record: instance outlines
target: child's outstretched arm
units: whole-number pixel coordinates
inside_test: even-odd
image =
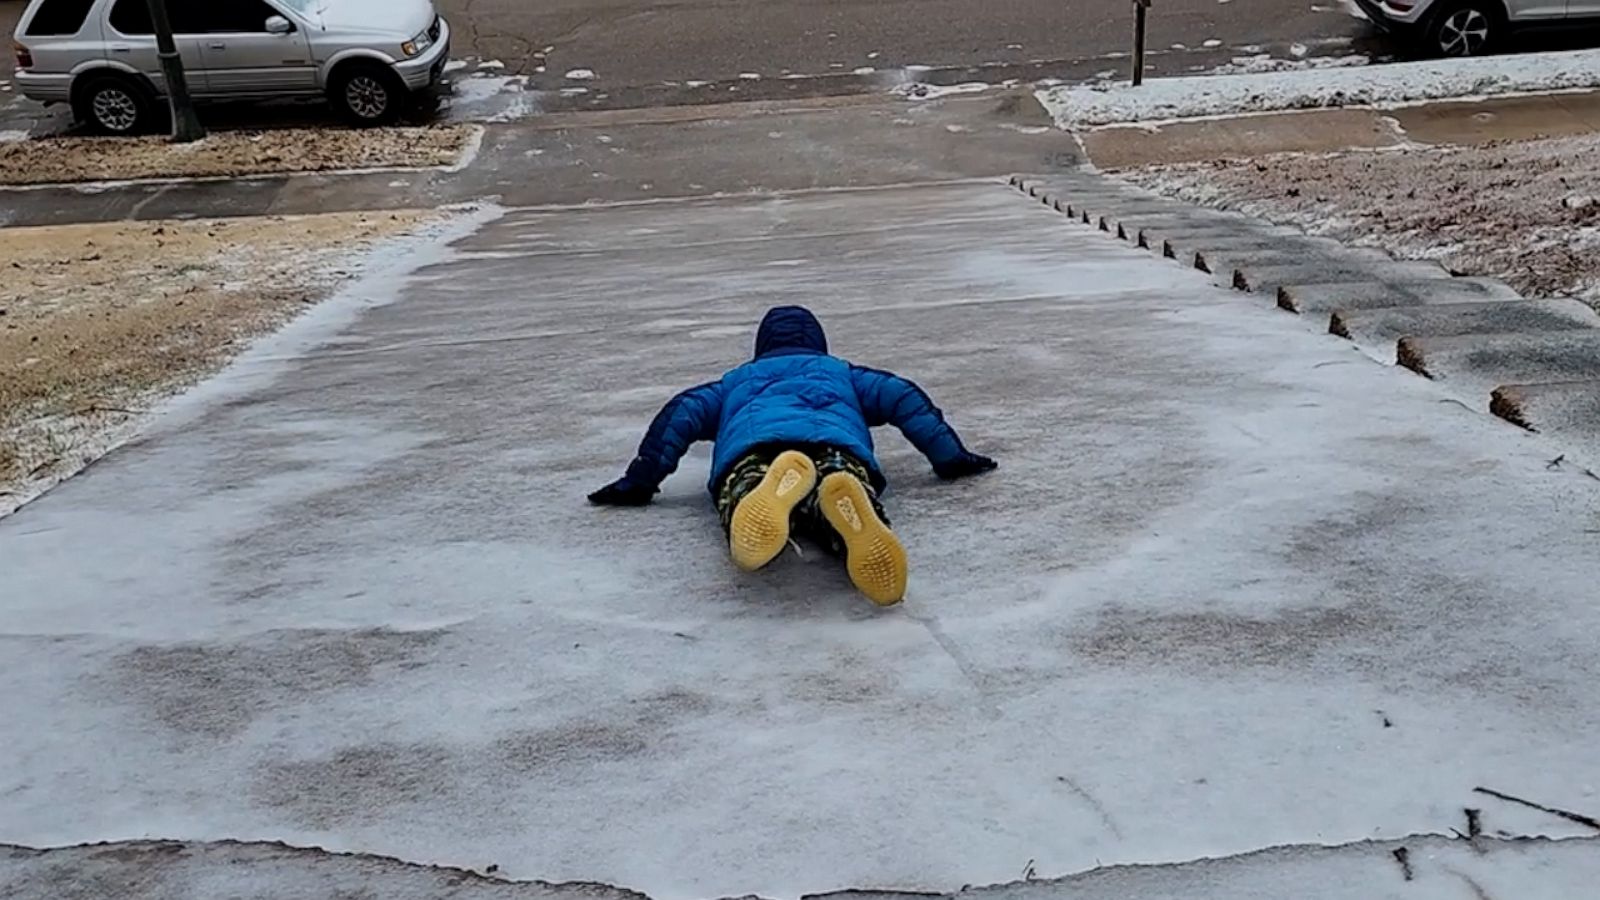
[[[588,500],[596,505],[639,506],[648,504],[659,489],[660,483],[675,471],[682,456],[692,444],[698,441],[715,439],[721,418],[722,390],[720,381],[694,387],[679,394],[666,404],[653,421],[640,445],[638,452],[622,478],[589,495]]]
[[[999,465],[992,459],[968,451],[953,428],[947,423],[942,413],[923,390],[912,382],[893,373],[852,365],[852,382],[869,426],[894,425],[921,452],[930,460],[937,475],[945,479],[956,479],[993,470]]]

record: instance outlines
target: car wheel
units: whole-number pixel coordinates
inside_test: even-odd
[[[330,102],[349,121],[356,126],[367,127],[391,124],[399,118],[409,97],[403,82],[386,66],[364,63],[347,65],[338,70],[329,89]]]
[[[123,75],[99,75],[91,77],[75,94],[73,106],[76,118],[96,133],[117,136],[141,134],[151,130],[157,117],[154,98],[145,86],[134,78]]]
[[[1467,0],[1446,6],[1436,17],[1428,30],[1428,49],[1432,54],[1447,57],[1461,57],[1482,55],[1490,51],[1499,39],[1503,21],[1499,4],[1489,0]]]

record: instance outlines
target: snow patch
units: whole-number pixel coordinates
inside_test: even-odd
[[[1329,67],[1242,75],[1196,76],[1156,79],[1138,88],[1101,85],[1064,87],[1038,91],[1036,96],[1063,129],[1131,122],[1310,108],[1397,105],[1425,101],[1487,95],[1600,87],[1600,49],[1571,52],[1552,52],[1496,57],[1422,61],[1375,66]]]
[[[26,140],[30,136],[28,130],[0,130],[0,143]]]
[[[1326,56],[1298,59],[1277,58],[1265,53],[1236,57],[1226,64],[1212,68],[1208,74],[1216,75],[1254,74],[1289,71],[1364,66],[1372,62],[1368,56],[1360,54],[1341,56]]]
[[[584,68],[578,68],[567,71],[565,74],[565,79],[578,81],[583,80],[593,80],[596,76],[595,71]]]
[[[983,82],[969,82],[953,85],[935,85],[918,82],[912,82],[896,86],[889,92],[895,95],[907,99],[916,99],[931,100],[953,95],[984,92],[993,86]]]

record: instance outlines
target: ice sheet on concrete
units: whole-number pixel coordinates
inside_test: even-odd
[[[1224,897],[1230,900],[1368,900],[1381,897],[1432,900],[1532,896],[1527,888],[1537,883],[1544,897],[1582,897],[1600,875],[1600,837],[1560,839],[1479,837],[1471,840],[1433,836],[1390,841],[1363,841],[1335,846],[1306,845],[1282,846],[1232,857],[1155,865],[1105,866],[1057,879],[1026,879],[939,895],[857,891],[812,895],[810,900],[908,900],[908,895],[943,900],[1121,900],[1132,898]],[[430,866],[365,854],[337,854],[279,844],[226,842],[194,843],[137,841],[116,844],[35,850],[0,846],[0,890],[19,897],[101,896],[106,885],[115,885],[116,900],[229,897],[241,900],[302,900],[306,898],[369,897],[397,900],[644,900],[644,894],[613,886],[587,883],[554,884],[505,878],[493,862],[469,869]]]
[[[1549,441],[1460,408],[1424,380],[1374,364],[1339,341],[1064,217],[998,183],[508,213],[316,349],[261,359],[172,421],[0,524],[4,600],[0,653],[0,841],[37,846],[132,838],[277,840],[470,868],[495,863],[508,878],[609,882],[669,899],[760,893],[773,898],[854,887],[945,890],[1095,869],[1465,829],[1464,807],[1480,807],[1489,833],[1579,835],[1579,825],[1472,793],[1478,784],[1594,814],[1600,775],[1593,535],[1597,483],[1558,466]],[[898,436],[883,437],[890,510],[915,559],[910,603],[880,614],[852,594],[840,569],[814,550],[752,578],[732,570],[705,495],[702,448],[648,510],[591,510],[582,494],[620,472],[650,416],[673,392],[741,361],[764,308],[789,301],[814,305],[841,354],[920,379],[975,448],[1002,460],[993,477],[944,485]],[[1529,897],[1578,876],[1569,864],[1532,867]],[[1237,897],[1225,879],[1203,896]]]
[[[1137,88],[1125,83],[1057,86],[1036,91],[1036,95],[1062,129],[1072,129],[1113,124],[1312,108],[1397,104],[1522,92],[1579,89],[1600,86],[1600,49],[1406,62],[1375,66],[1325,67],[1235,75],[1207,75],[1152,79]]]

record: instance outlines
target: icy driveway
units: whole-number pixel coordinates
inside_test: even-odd
[[[401,301],[371,311],[304,355],[269,349],[154,433],[0,525],[4,628],[0,674],[0,840],[37,846],[136,837],[269,839],[463,866],[497,865],[510,877],[610,882],[673,898],[759,892],[773,897],[851,886],[944,889],[1094,868],[1466,829],[1463,807],[1482,807],[1484,830],[1578,835],[1581,827],[1470,792],[1477,784],[1592,814],[1600,810],[1600,714],[1594,481],[1546,464],[1560,449],[1458,407],[1423,380],[1369,363],[1347,345],[1062,218],[997,183],[507,214],[407,282]],[[592,510],[581,495],[621,471],[651,413],[675,390],[739,362],[764,307],[802,300],[820,311],[839,353],[920,378],[977,448],[1003,461],[995,476],[944,486],[897,436],[884,435],[892,508],[916,564],[908,606],[877,614],[815,553],[750,579],[728,565],[704,493],[702,452],[649,510]],[[1398,891],[1402,872],[1387,851],[1354,851],[1362,871]],[[1531,866],[1543,879],[1600,877],[1592,841],[1588,868]]]

